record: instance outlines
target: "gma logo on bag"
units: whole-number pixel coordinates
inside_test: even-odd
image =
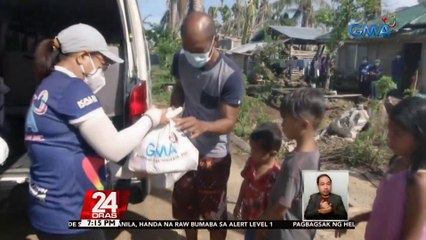
[[[146,150],[146,156],[151,157],[169,157],[173,155],[173,154],[177,154],[177,151],[173,144],[165,145],[159,145],[161,144],[156,145],[152,143],[149,143]]]
[[[146,156],[151,157],[169,157],[175,154],[179,154],[178,153],[175,147],[175,146],[178,142],[178,139],[176,135],[172,132],[169,136],[169,140],[170,140],[169,144],[162,144],[158,142],[156,144],[154,143],[150,143],[147,145],[146,152]]]

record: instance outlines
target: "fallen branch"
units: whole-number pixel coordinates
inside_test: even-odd
[[[342,154],[337,154],[335,155],[329,155],[322,157],[320,157],[320,160],[328,160],[340,158],[342,157]]]

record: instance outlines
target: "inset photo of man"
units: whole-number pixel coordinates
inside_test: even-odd
[[[315,171],[303,171],[304,186],[303,203],[304,220],[348,220],[348,186],[349,176],[348,171],[329,171],[325,172]]]

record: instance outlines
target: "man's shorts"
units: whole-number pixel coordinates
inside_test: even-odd
[[[187,173],[175,183],[173,193],[172,205],[173,209],[173,218],[180,220],[197,220],[201,217],[207,220],[227,220],[227,184],[230,172],[231,160],[231,156],[228,154],[227,156],[221,159],[209,158],[202,158],[200,159],[197,171],[191,171]]]

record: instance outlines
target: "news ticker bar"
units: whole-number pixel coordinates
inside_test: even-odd
[[[343,229],[355,229],[355,222],[351,221],[201,221],[169,221],[163,220],[159,221],[151,220],[115,220],[95,219],[93,220],[75,220],[69,221],[68,226],[70,228],[139,228],[150,229],[161,228],[180,229],[193,228],[206,229],[217,228],[240,229],[256,228],[275,229],[334,229],[338,228]]]

